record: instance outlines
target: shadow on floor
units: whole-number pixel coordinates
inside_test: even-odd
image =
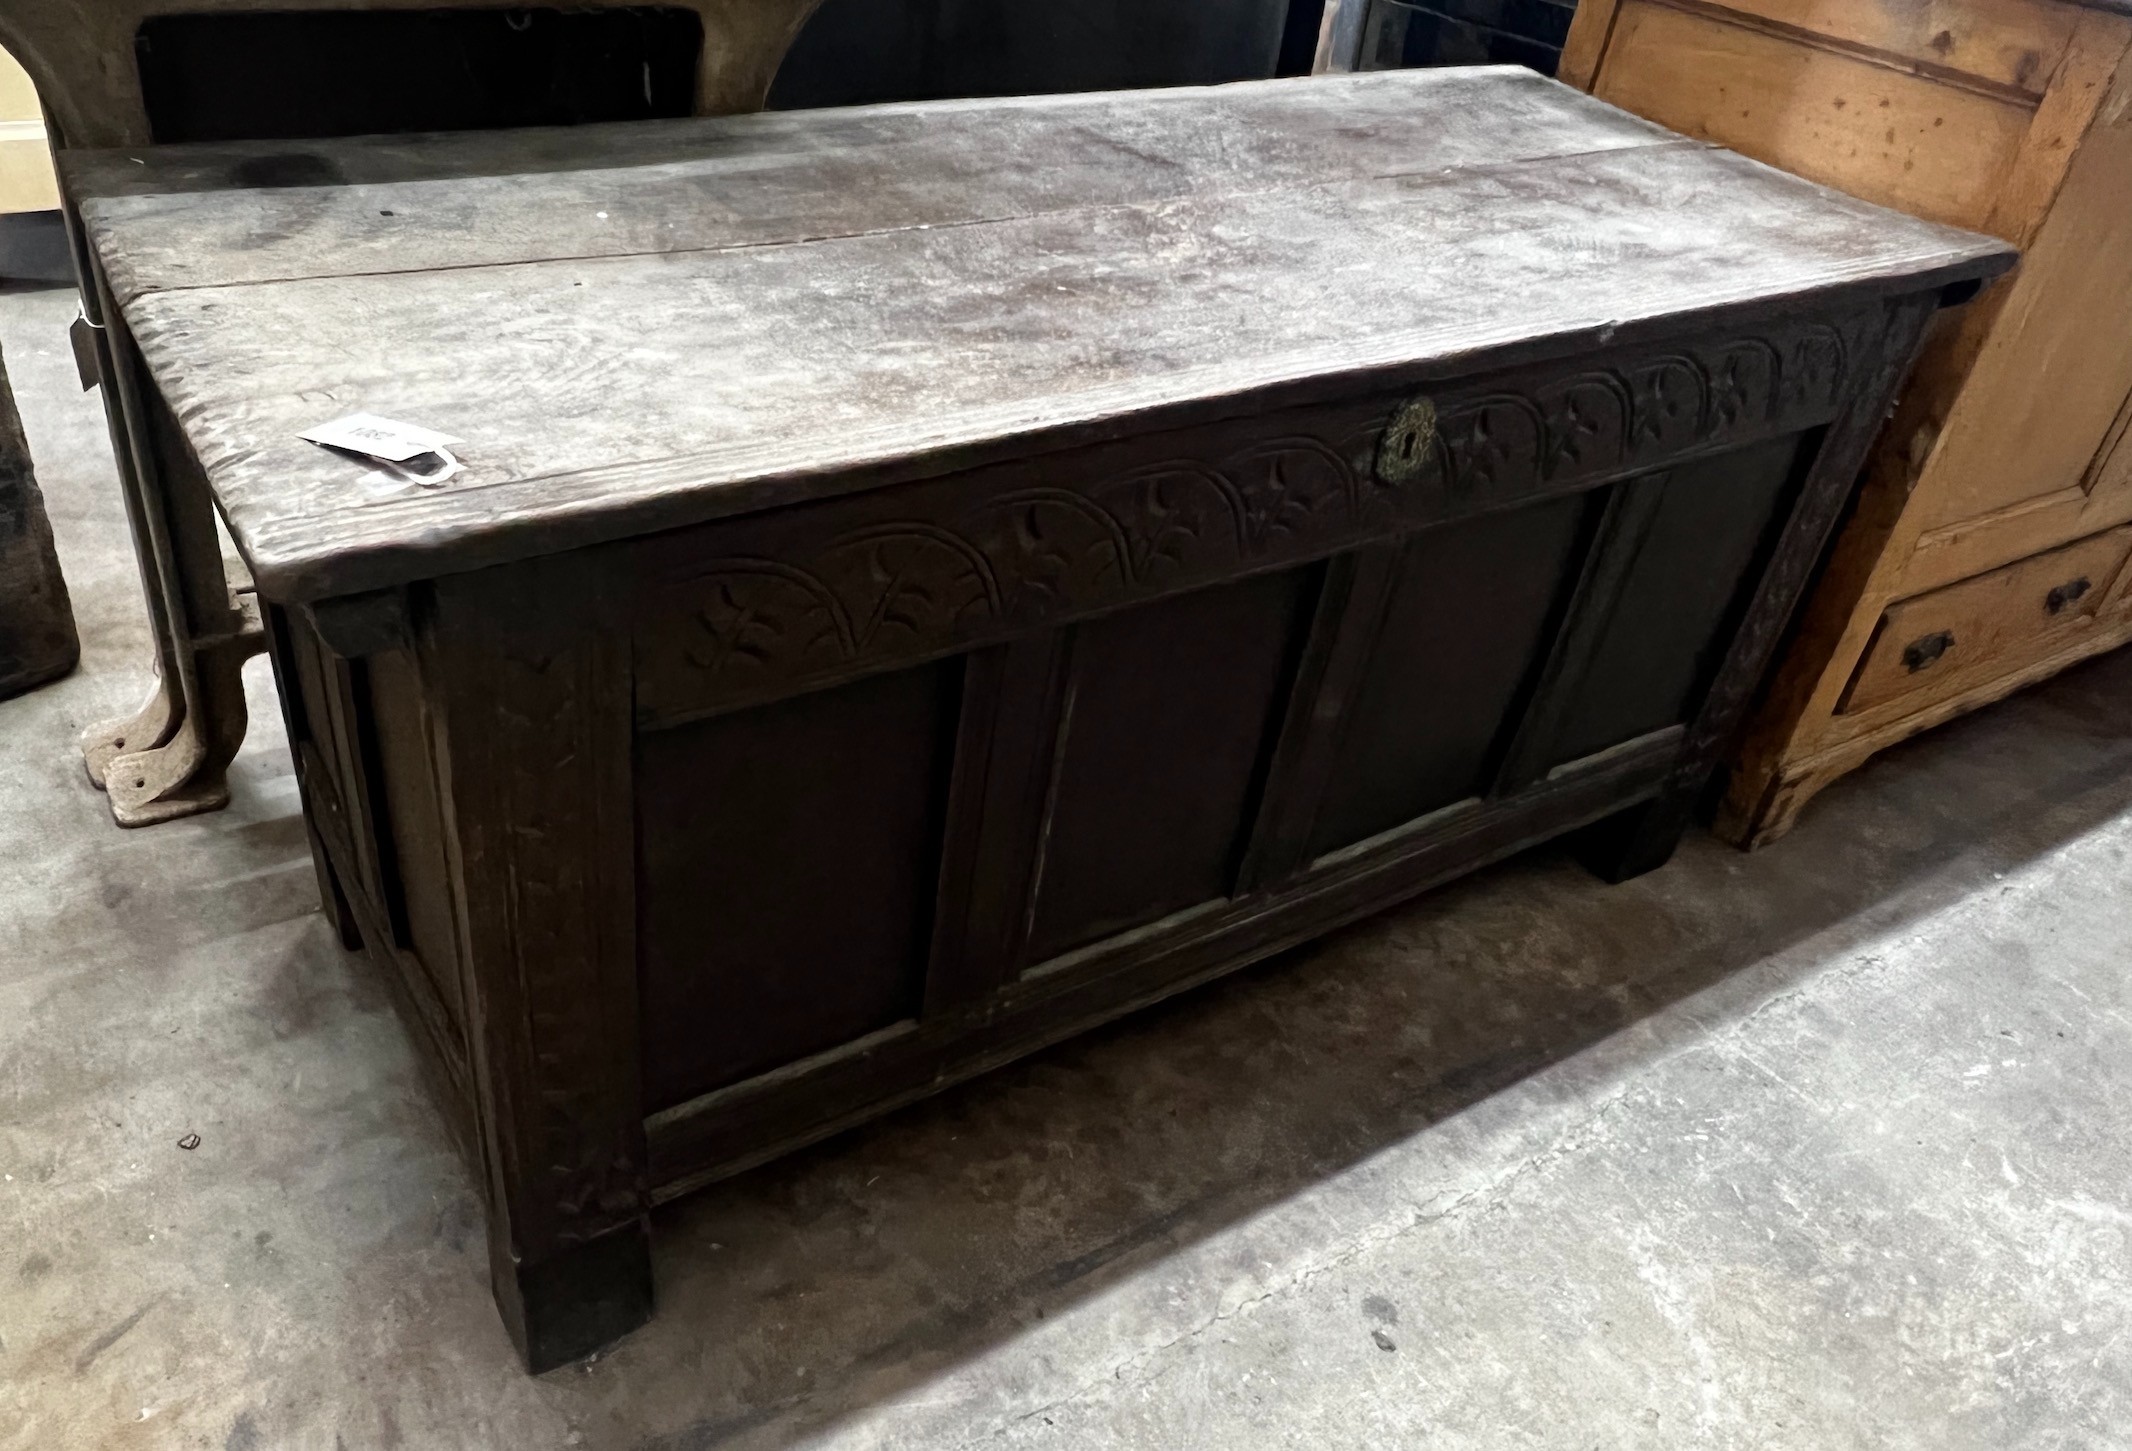
[[[1891,753],[1828,794],[1792,838],[1751,858],[1699,837],[1665,871],[1618,889],[1601,888],[1557,849],[1534,852],[1326,940],[1145,1012],[669,1207],[655,1217],[659,1318],[602,1364],[606,1401],[620,1406],[631,1383],[690,1384],[688,1428],[643,1444],[664,1450],[781,1445],[924,1383],[1126,1276],[1311,1187],[1688,996],[1705,994],[1713,1020],[1743,1011],[2132,807],[2132,659],[2118,656]],[[618,1439],[645,1421],[628,1414],[612,1426]]]

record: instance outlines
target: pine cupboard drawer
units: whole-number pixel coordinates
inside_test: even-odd
[[[1920,691],[1989,674],[1991,662],[2015,650],[2028,660],[2054,636],[2073,637],[2092,623],[2132,549],[2132,526],[2122,526],[1900,603],[1888,609],[1844,698],[1842,712],[1860,713]]]

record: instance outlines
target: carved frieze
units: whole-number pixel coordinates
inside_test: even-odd
[[[753,547],[745,526],[703,532],[708,558],[652,585],[639,620],[637,639],[639,717],[656,721],[773,697],[883,663],[925,657],[1054,618],[1061,620],[1288,561],[1323,557],[1349,541],[1658,468],[1684,456],[1826,423],[1845,393],[1847,369],[1861,342],[1834,324],[1804,323],[1581,365],[1560,377],[1537,369],[1499,380],[1318,408],[1198,428],[907,486],[888,503],[903,514],[883,519],[881,498],[814,505],[818,529],[780,531],[772,548]],[[1877,312],[1848,329],[1879,325]]]

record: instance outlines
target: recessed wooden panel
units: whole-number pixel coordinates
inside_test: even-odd
[[[1994,329],[1964,387],[1965,403],[1949,417],[1919,487],[1919,507],[1929,526],[1944,526],[2079,486],[2086,479],[2132,388],[2132,166],[2132,75],[2128,75],[2085,139],[2055,206],[2021,265]]]
[[[640,735],[636,763],[641,984],[647,1104],[652,1111],[842,1043],[912,1015],[921,996],[962,663],[950,660],[687,726]]]
[[[1680,468],[1671,474],[1630,578],[1613,608],[1552,758],[1563,763],[1690,719],[1737,624],[1797,478],[1802,439],[1792,436]]]
[[[312,751],[307,782],[311,790],[328,794],[327,810],[336,816],[354,851],[360,886],[378,895],[374,871],[374,851],[355,843],[365,832],[365,791],[357,769],[361,746],[360,723],[350,719],[348,693],[351,680],[349,665],[330,654],[309,624],[300,624],[291,632],[303,704],[302,717]]]
[[[464,1025],[449,865],[444,851],[442,815],[423,695],[411,656],[389,650],[365,659],[375,766],[390,852],[386,873],[386,905],[394,931],[403,935],[402,946],[411,948],[445,1004]]]
[[[1828,49],[1806,46],[1764,30],[1643,0],[1625,0],[1594,92],[1607,101],[1856,196],[1946,223],[1979,228],[1986,223],[2032,119],[2033,106],[1960,88]]]
[[[2051,79],[2080,20],[2080,10],[2057,0],[1716,0],[1722,8],[1849,45],[1891,64],[1939,68],[2040,97]]]
[[[2108,501],[2111,508],[2116,506],[2116,501],[2132,499],[2132,396],[2128,396],[2085,483],[2086,492],[2098,501]]]
[[[1377,640],[1311,837],[1314,856],[1366,839],[1444,806],[1483,793],[1491,763],[1547,638],[1547,628],[1566,589],[1588,501],[1580,496],[1426,531],[1405,546]]]
[[[1035,962],[1229,893],[1302,627],[1302,617],[1320,572],[1307,569],[1266,576],[1176,598],[1083,626],[1076,633],[1029,955]]]

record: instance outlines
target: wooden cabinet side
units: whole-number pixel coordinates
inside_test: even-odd
[[[1660,122],[1701,132],[1695,98],[1666,88],[1657,37],[1687,32],[1673,22],[1643,29],[1644,12],[1675,14],[1715,35],[1735,32],[1758,54],[1792,51],[1792,59],[1764,68],[1767,83],[1780,87],[1820,66],[1878,67],[1929,107],[1935,92],[1966,105],[1979,100],[2026,119],[2008,156],[1970,156],[1939,126],[1912,159],[1918,165],[1981,165],[1988,159],[1993,176],[1949,179],[1945,197],[1976,195],[1961,220],[2025,245],[2036,239],[2061,201],[2084,142],[2122,89],[2132,19],[2049,2],[1961,8],[1944,46],[1928,54],[1912,43],[1916,6],[1859,5],[1837,13],[1789,0],[1737,0],[1672,8],[1650,0],[1585,0],[1565,54],[1563,78]],[[1978,366],[2046,281],[2019,275],[1964,311],[1941,318],[1866,466],[1862,489],[1740,747],[1720,831],[1746,846],[1781,836],[1812,792],[1908,730],[1882,721],[1863,755],[1852,748],[1864,733],[1837,713],[1838,701],[1888,604],[1904,593],[1906,571],[1949,483],[1942,440],[1988,417],[1994,403],[1974,386]],[[1715,138],[1863,195],[1879,185],[1870,169],[1854,178],[1792,132],[1791,108],[1771,106],[1756,132]],[[1824,759],[1832,750],[1848,752],[1840,764]]]

